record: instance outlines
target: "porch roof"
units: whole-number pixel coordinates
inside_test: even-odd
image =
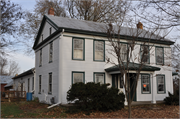
[[[176,72],[172,72],[172,76],[177,75],[179,74]]]
[[[130,70],[138,70],[141,65],[141,64],[129,62],[129,63],[128,67],[126,62],[123,62],[124,66],[125,66],[125,70],[129,69]],[[152,66],[144,65],[143,64],[141,71],[160,71],[161,68]],[[117,66],[113,66],[105,69],[106,72],[117,71],[119,71],[119,65],[115,65]]]

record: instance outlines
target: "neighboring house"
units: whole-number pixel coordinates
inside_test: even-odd
[[[4,86],[4,90],[6,91],[10,90],[8,91],[14,90],[13,87],[14,81],[12,79],[12,81],[8,83],[8,84]]]
[[[12,78],[13,76],[0,75],[0,81],[1,87],[1,91],[5,91],[4,87],[9,83],[12,81],[13,81]]]
[[[34,76],[35,68],[31,68],[33,69],[30,69],[14,77],[13,76],[14,82],[13,86],[14,84],[14,90],[17,91],[21,91],[32,92],[33,94],[34,90],[34,79],[35,81]]]
[[[34,44],[33,48],[35,52],[35,62],[34,87],[35,91],[33,96],[38,97],[40,101],[44,101],[46,99],[49,104],[52,97],[54,97],[56,103],[66,104],[67,102],[66,98],[67,92],[70,88],[73,83],[80,82],[85,82],[83,83],[91,82],[110,83],[110,85],[119,89],[124,92],[122,81],[124,77],[120,78],[120,73],[118,67],[106,62],[105,57],[106,56],[115,61],[115,59],[106,51],[111,48],[108,44],[106,29],[106,24],[96,22],[72,19],[54,16],[52,11],[50,15],[44,15],[43,19]],[[172,73],[171,60],[165,58],[171,56],[171,50],[170,45],[174,45],[174,42],[167,40],[163,40],[151,39],[150,44],[154,45],[150,53],[154,55],[149,56],[147,60],[147,64],[142,68],[141,74],[139,78],[137,87],[136,94],[134,101],[152,101],[152,103],[156,103],[156,101],[162,100],[168,95],[168,91],[173,93],[173,86]],[[130,36],[129,31],[131,29],[123,27],[121,31],[122,38],[121,43],[122,41],[126,50]],[[139,40],[135,48],[134,53],[138,53],[142,47],[141,46],[142,42],[150,40],[148,36],[141,36],[137,39]],[[129,67],[131,72],[130,75],[136,76],[135,70],[131,67],[138,67],[139,65],[136,59],[135,63],[130,63]],[[32,72],[30,76],[29,74],[25,79],[25,75],[19,76],[17,80],[26,79],[32,79],[33,75]],[[125,57],[126,53],[120,54]],[[17,77],[13,79],[16,81]],[[166,51],[167,55],[164,55]],[[26,82],[25,86],[28,86]]]

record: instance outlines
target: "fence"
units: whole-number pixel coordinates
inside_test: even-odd
[[[2,91],[1,94],[1,101],[10,101],[8,102],[15,101],[26,100],[26,91]]]

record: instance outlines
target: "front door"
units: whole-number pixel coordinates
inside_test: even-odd
[[[132,89],[130,93],[132,99],[132,97],[135,90],[135,94],[133,100],[134,101],[136,101],[136,84],[132,84],[137,82],[135,82],[136,80],[136,74],[132,73],[131,75],[130,73],[130,87],[132,87]]]

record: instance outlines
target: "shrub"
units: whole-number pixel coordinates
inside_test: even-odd
[[[166,97],[165,100],[164,98],[165,104],[170,105],[179,105],[179,90],[176,90],[174,93],[174,95],[169,92],[168,91],[169,97]]]
[[[67,100],[70,102],[74,101],[76,105],[77,104],[78,104],[80,108],[87,111],[91,110],[108,111],[112,110],[116,110],[120,109],[124,107],[125,95],[122,93],[118,93],[119,91],[119,89],[111,87],[111,88],[106,87],[110,84],[104,84],[100,85],[100,83],[95,84],[94,82],[88,82],[87,84],[81,83],[77,83],[73,84],[67,93]]]

